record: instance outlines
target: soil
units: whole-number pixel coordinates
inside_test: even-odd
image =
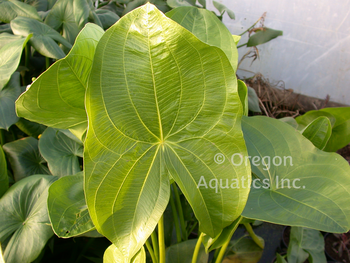
[[[334,235],[331,233],[330,233],[325,236],[325,250],[329,257],[334,260],[341,262],[348,263],[350,262],[350,258],[349,254],[345,251],[343,251],[342,255],[339,255],[338,249],[339,245],[339,238],[338,238]],[[349,240],[350,237],[350,233],[346,233],[343,235],[346,235]],[[348,250],[350,250],[350,242],[347,246]]]

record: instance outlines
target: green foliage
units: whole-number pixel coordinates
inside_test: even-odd
[[[332,126],[328,118],[324,116],[320,116],[322,117],[319,117],[313,121],[306,127],[302,130],[302,134],[314,144],[314,146],[322,150],[324,149],[332,133]]]
[[[247,236],[244,236],[240,238],[230,242],[230,246],[227,253],[227,257],[224,259],[223,263],[233,263],[237,262],[248,263],[258,263],[263,253],[263,249],[258,246],[254,241]]]
[[[41,21],[41,19],[37,12],[37,10],[33,7],[26,4],[20,1],[14,0],[1,0],[0,3],[0,21],[7,23],[19,16],[23,17],[27,17],[35,19],[39,21]]]
[[[2,147],[0,147],[0,199],[9,187],[9,182],[8,177],[6,160],[5,155],[3,151]]]
[[[283,31],[271,29],[272,28],[263,27],[262,29],[254,31],[256,33],[251,36],[250,37],[247,43],[247,47],[257,46],[258,45],[263,44],[272,40],[273,39],[283,35]]]
[[[193,252],[197,243],[197,239],[192,239],[171,246],[167,248],[166,253],[166,262],[169,263],[176,263],[180,262],[187,263],[191,263],[192,261]],[[209,256],[206,252],[203,245],[201,245],[196,263],[207,263],[208,261]]]

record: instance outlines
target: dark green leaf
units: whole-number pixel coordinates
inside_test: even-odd
[[[185,6],[194,6],[190,3],[188,2],[190,1],[184,0],[167,0],[167,3],[171,8],[175,8]]]
[[[214,1],[212,1],[215,8],[219,11],[221,16],[225,13],[223,12],[227,12],[228,16],[232,19],[235,19],[235,15],[233,11],[229,9],[224,5],[223,4],[213,0]]]
[[[271,29],[271,28],[264,27],[262,30],[258,31],[251,36],[250,37],[247,43],[247,47],[257,46],[258,45],[263,44],[272,40],[273,39],[283,35],[283,31]]]
[[[28,135],[33,137],[36,138],[44,132],[47,127],[41,124],[35,123],[22,118],[19,118],[19,120],[16,124],[16,125],[20,130]]]
[[[9,187],[9,183],[7,171],[7,165],[5,155],[3,151],[2,147],[0,147],[0,199]]]
[[[257,177],[255,182],[252,186],[247,203],[242,215],[248,218],[286,225],[307,227],[330,232],[347,232],[350,227],[350,207],[347,201],[350,197],[349,189],[350,183],[350,166],[340,155],[333,153],[327,153],[317,149],[314,145],[291,126],[275,119],[259,116],[261,117],[244,117],[242,123],[244,135],[249,155],[252,161],[252,171]],[[252,158],[260,158],[259,162]]]
[[[67,238],[83,234],[94,229],[94,226],[88,212],[83,189],[83,174],[82,172],[75,175],[61,178],[52,184],[49,189],[48,202],[48,207],[49,217],[54,231],[56,235],[62,238]]]
[[[20,1],[14,0],[1,0],[0,3],[0,21],[7,23],[9,23],[14,19],[19,16],[23,17],[27,17],[41,21],[41,19],[37,12],[35,8],[31,6]]]
[[[0,209],[1,213],[0,222],[0,243],[7,242],[4,252],[5,262],[11,263],[12,262],[29,263],[34,261],[39,255],[46,243],[53,234],[47,212],[47,203],[48,189],[51,183],[55,181],[57,177],[46,175],[33,175],[18,182],[11,187],[0,200]]]
[[[277,253],[276,255],[276,259],[275,263],[288,263],[284,258],[284,257]]]
[[[254,89],[248,86],[248,106],[250,111],[257,112],[261,112],[259,105],[259,99]]]
[[[10,79],[12,75],[16,70],[20,62],[21,57],[23,48],[31,37],[33,35],[29,35],[25,37],[27,38],[21,38],[6,44],[0,49],[0,90],[4,89],[3,88],[7,83]]]
[[[18,120],[19,119],[16,114],[15,109],[15,102],[20,94],[21,94],[21,89],[19,81],[20,74],[16,71],[12,76],[10,80],[5,87],[1,90],[0,91],[0,128],[8,130],[9,129],[11,125],[15,124]]]
[[[17,35],[21,35],[26,37],[32,34],[34,35],[30,40],[30,44],[41,54],[44,56],[57,59],[64,58],[65,54],[55,41],[59,42],[68,48],[71,48],[71,44],[64,39],[58,32],[43,23],[33,19],[29,18],[22,17],[18,17],[11,21],[11,27],[13,32]]]
[[[60,177],[68,175],[73,175],[81,171],[78,157],[82,157],[83,153],[83,146],[81,142],[79,143],[73,140],[59,130],[48,127],[45,131],[40,138],[39,143],[39,148],[40,152],[44,158],[47,162],[50,170],[53,175]]]
[[[44,165],[45,161],[40,154],[38,147],[38,140],[32,137],[28,137],[23,139],[22,139],[8,143],[3,145],[4,150],[7,155],[13,171],[15,180],[18,181],[28,176],[36,174],[50,174],[49,169]]]
[[[193,252],[194,252],[197,241],[197,239],[193,239],[173,245],[167,248],[166,253],[166,262],[169,263],[190,263],[192,262]],[[201,246],[198,253],[197,263],[207,263],[208,261],[208,254],[206,253],[203,245],[201,245]]]
[[[237,240],[234,240],[230,242],[230,246],[228,250],[228,256],[224,259],[222,263],[258,263],[263,253],[263,249],[258,246],[251,238],[247,236],[243,236]]]
[[[323,116],[321,116],[316,119],[307,126],[302,132],[302,134],[314,144],[314,146],[321,150],[323,150],[327,143],[332,133],[332,127],[330,121],[327,117]]]
[[[108,29],[111,26],[116,22],[118,21],[120,17],[116,14],[110,11],[110,10],[103,9],[99,9],[95,11],[104,29]]]

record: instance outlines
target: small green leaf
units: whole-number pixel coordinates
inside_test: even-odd
[[[330,120],[326,117],[325,116],[321,116],[316,119],[312,122],[305,128],[303,129],[302,134],[314,144],[314,146],[321,150],[323,150],[325,147],[332,133],[332,128]]]
[[[259,99],[254,89],[248,86],[248,106],[250,111],[257,112],[261,112],[259,105]]]
[[[20,74],[16,71],[12,76],[10,80],[5,87],[1,90],[0,91],[0,128],[8,130],[11,126],[17,122],[19,118],[17,116],[15,110],[15,102],[20,94],[21,94],[20,79],[19,80]]]
[[[81,142],[79,143],[73,140],[60,130],[48,127],[45,131],[40,138],[39,143],[39,148],[40,152],[44,158],[47,162],[50,170],[53,175],[60,177],[68,175],[73,175],[81,171],[78,157],[83,157],[83,146]]]
[[[241,103],[243,107],[243,114],[244,116],[248,116],[248,89],[245,83],[242,81],[238,79],[238,91]]]
[[[5,194],[0,200],[0,209],[1,213],[0,222],[0,242],[3,244],[6,240],[7,244],[4,253],[5,262],[9,263],[14,262],[29,263],[34,261],[40,254],[46,243],[53,234],[47,212],[47,203],[48,189],[51,183],[55,181],[57,177],[46,175],[33,175],[22,180],[14,184]]]
[[[33,19],[29,18],[22,17],[18,17],[11,21],[11,27],[13,32],[17,35],[21,35],[26,37],[32,34],[33,36],[30,40],[30,44],[41,54],[44,56],[57,59],[64,58],[65,54],[55,41],[59,42],[68,48],[71,48],[71,44],[64,39],[58,32],[43,23]]]
[[[278,224],[294,226],[302,226],[329,232],[343,233],[348,231],[350,227],[350,207],[347,201],[350,197],[349,189],[350,183],[350,168],[348,162],[339,155],[334,153],[327,153],[317,149],[314,145],[291,126],[275,119],[261,116],[257,117],[244,117],[242,121],[242,127],[252,166],[252,171],[256,176],[253,182],[247,204],[242,214],[244,217]]]
[[[78,129],[80,134],[85,132],[87,124],[87,119],[85,111],[84,100],[87,83],[91,68],[92,62],[97,44],[104,32],[101,28],[93,24],[88,24],[80,33],[75,44],[69,54],[63,59],[58,61],[36,79],[27,91],[20,96],[16,103],[16,110],[18,116],[52,127],[64,129],[73,128]]]
[[[233,11],[229,9],[224,5],[223,4],[213,0],[214,1],[212,1],[215,8],[219,11],[221,16],[222,16],[226,11],[228,15],[231,19],[235,19],[235,15]]]
[[[25,37],[27,38],[21,38],[6,44],[0,49],[0,90],[4,89],[3,88],[7,83],[10,79],[12,75],[16,70],[20,62],[22,51],[28,41],[32,36],[33,35],[29,35]]]
[[[310,256],[311,260],[308,262],[321,263],[326,263],[327,261],[325,256],[324,249],[325,244],[323,235],[317,230],[300,227],[291,227],[290,240],[287,253],[287,257],[288,263],[304,263],[306,259]]]
[[[236,240],[234,240],[230,242],[230,246],[228,250],[228,256],[221,262],[224,263],[258,263],[263,253],[263,249],[258,246],[249,236],[244,236]]]
[[[237,68],[238,58],[238,53],[235,42],[230,32],[227,28],[211,11],[204,9],[200,9],[196,7],[190,6],[185,7],[179,7],[165,14],[167,16],[188,30],[192,33],[198,38],[205,43],[219,48],[224,51],[230,62],[235,72]]]
[[[190,3],[188,2],[190,1],[184,0],[167,0],[167,3],[171,8],[175,8],[185,6],[194,6]]]
[[[142,247],[138,253],[136,253],[134,257],[129,261],[128,260],[124,258],[123,254],[120,252],[116,246],[112,244],[106,250],[103,257],[103,263],[122,263],[126,262],[135,263],[145,263],[146,261],[146,255],[144,247]]]
[[[0,199],[9,187],[9,183],[7,169],[7,165],[5,155],[3,151],[2,147],[0,147]]]
[[[3,147],[4,150],[7,155],[13,171],[15,180],[18,181],[28,176],[35,174],[50,174],[49,169],[44,165],[45,161],[40,154],[38,147],[38,140],[32,137],[28,137],[23,139],[4,144]]]
[[[197,239],[191,239],[171,246],[167,248],[166,253],[166,262],[169,263],[179,263],[177,262],[186,263],[191,263],[196,244],[197,244]],[[203,245],[201,244],[198,254],[198,257],[196,263],[207,263],[208,261],[209,256],[206,252]]]
[[[276,261],[273,263],[289,263],[284,259],[283,255],[282,257],[279,253],[276,253]]]
[[[4,22],[5,23],[9,23],[14,19],[19,16],[23,17],[27,17],[41,21],[41,19],[37,12],[35,8],[27,4],[20,1],[14,0],[1,0],[0,3],[0,21]]]
[[[51,185],[49,189],[48,202],[48,207],[49,217],[54,231],[56,235],[62,238],[67,238],[80,235],[94,229],[94,226],[92,222],[86,205],[83,187],[83,174],[82,172],[75,175],[62,177]]]
[[[237,35],[232,35],[233,38],[236,45],[237,46],[241,38],[241,36]]]
[[[267,42],[271,41],[273,39],[283,35],[283,31],[271,29],[271,28],[264,27],[262,30],[258,31],[251,36],[250,37],[247,43],[247,47],[251,47],[266,43]]]
[[[198,0],[199,4],[201,4],[203,8],[206,8],[206,0]]]

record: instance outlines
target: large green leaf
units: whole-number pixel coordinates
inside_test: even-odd
[[[181,25],[187,29],[191,32],[202,41],[210,45],[218,47],[224,51],[228,58],[235,72],[237,68],[238,58],[238,53],[234,39],[231,33],[221,21],[211,11],[204,9],[200,9],[196,7],[190,6],[185,6],[174,9],[166,14],[167,16]]]
[[[20,1],[14,0],[0,0],[0,21],[2,22],[9,23],[18,16],[27,17],[35,19],[41,21],[41,19],[37,12],[35,8],[31,6]]]
[[[97,26],[92,24],[88,24],[80,33],[74,46],[66,58],[58,61],[54,64],[45,72],[37,78],[26,92],[21,95],[16,104],[17,115],[36,122],[52,127],[65,129],[70,128],[78,128],[83,125],[81,133],[86,130],[87,120],[84,103],[85,91],[90,73],[93,58],[97,44],[103,34],[103,30]]]
[[[86,205],[83,187],[83,174],[82,172],[75,175],[63,177],[52,184],[49,189],[48,204],[49,217],[54,231],[56,235],[62,238],[67,238],[83,234],[94,229],[94,226],[92,222]]]
[[[47,203],[48,189],[51,183],[57,179],[57,177],[45,175],[35,175],[26,178],[18,182],[11,187],[0,200],[0,208],[1,212],[0,223],[0,243],[7,242],[4,254],[5,262],[10,263],[29,263],[34,261],[39,255],[46,243],[53,234],[47,212]]]
[[[106,250],[103,257],[103,263],[123,263],[127,262],[134,263],[145,263],[146,261],[146,255],[144,247],[141,248],[137,253],[131,260],[127,260],[123,255],[118,249],[115,245],[111,244]]]
[[[5,32],[0,34],[0,48],[1,48],[7,44],[17,40],[22,39],[22,37],[20,36],[15,35]]]
[[[302,132],[303,136],[304,136],[308,139],[319,149],[323,150],[327,143],[332,133],[332,126],[329,119],[325,116],[321,116],[316,119],[309,124]]]
[[[171,246],[167,248],[166,253],[166,262],[169,263],[191,263],[196,244],[197,244],[197,239],[191,239]],[[198,253],[198,257],[196,263],[207,263],[208,261],[209,256],[206,252],[203,245],[201,245]]]
[[[64,39],[59,33],[50,27],[43,23],[38,21],[31,18],[22,17],[18,17],[11,21],[11,26],[13,33],[17,35],[21,35],[26,37],[32,34],[33,36],[29,42],[38,52],[44,56],[57,59],[64,58],[65,54],[55,41],[59,42],[68,48],[71,48],[71,44]]]
[[[323,235],[317,230],[299,227],[292,227],[290,234],[290,241],[288,247],[287,255],[288,263],[304,263],[307,258],[309,257],[308,261],[311,263],[326,263],[327,261],[325,256],[324,249],[325,244]]]
[[[0,49],[0,91],[6,85],[17,68],[20,62],[21,57],[23,48],[31,37],[31,35],[29,35],[25,38],[21,38],[6,44]]]
[[[247,204],[243,212],[244,217],[285,225],[300,226],[331,232],[347,232],[350,227],[350,208],[347,201],[350,197],[350,166],[340,155],[333,153],[327,153],[317,149],[314,145],[291,126],[280,121],[266,117],[244,117],[242,125],[249,155],[252,161],[252,171],[258,177],[252,187]]]
[[[86,103],[89,125],[84,154],[85,192],[90,215],[98,231],[112,241],[126,258],[130,259],[141,247],[155,227],[165,209],[169,199],[169,173],[176,182],[192,207],[199,222],[199,230],[214,238],[242,212],[249,192],[248,188],[233,189],[229,187],[217,189],[212,188],[213,182],[236,180],[250,182],[250,164],[236,167],[228,161],[220,164],[214,161],[214,155],[228,159],[235,151],[247,155],[240,125],[242,108],[237,91],[237,83],[233,69],[226,56],[219,48],[207,45],[199,40],[191,33],[164,15],[151,4],[147,4],[124,16],[104,34],[97,47],[89,81],[86,97]]]
[[[20,79],[19,80],[20,74],[16,71],[12,76],[10,80],[5,87],[1,90],[0,91],[0,128],[8,130],[10,126],[17,122],[19,119],[16,114],[15,109],[15,102],[20,94],[21,94]]]
[[[283,35],[283,31],[273,29],[264,27],[262,30],[258,31],[250,37],[247,43],[247,47],[257,46],[258,45],[263,44],[272,40],[273,39]]]
[[[333,152],[344,147],[350,143],[350,107],[342,107],[340,108],[326,108],[316,111],[310,111],[303,115],[296,118],[296,119],[299,124],[301,128],[306,126],[317,118],[321,116],[328,117],[332,125],[332,134],[328,141],[326,146],[324,150],[329,152]]]
[[[83,157],[83,147],[82,143],[75,141],[70,138],[60,130],[48,127],[45,131],[40,138],[39,143],[39,148],[40,152],[48,164],[48,166],[52,174],[60,177],[68,175],[73,175],[81,171],[78,157]]]
[[[7,171],[7,165],[5,155],[3,151],[2,147],[0,147],[0,199],[4,193],[5,193],[9,186],[9,183]]]
[[[4,144],[3,148],[8,157],[10,163],[13,171],[14,177],[16,181],[23,179],[25,177],[35,174],[50,174],[49,169],[45,166],[45,161],[40,154],[38,147],[38,140],[32,137],[28,137],[23,139]]]

